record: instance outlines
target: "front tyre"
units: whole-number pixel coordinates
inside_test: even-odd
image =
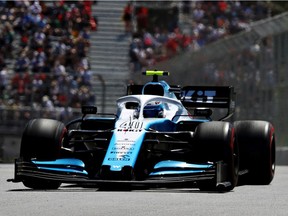
[[[32,189],[41,190],[49,190],[58,189],[60,187],[61,183],[56,181],[52,181],[40,179],[28,178],[30,179],[24,179],[22,182],[24,186]]]
[[[195,137],[199,150],[198,150],[200,157],[198,158],[206,161],[210,161],[215,163],[220,162],[225,164],[227,168],[225,175],[226,180],[224,181],[230,183],[230,185],[226,187],[217,187],[217,183],[216,178],[211,180],[203,181],[199,181],[198,185],[200,190],[205,190],[228,191],[233,190],[237,183],[238,179],[239,160],[238,159],[238,146],[235,137],[234,129],[233,125],[227,122],[213,121],[211,122],[201,123],[196,129],[195,133]]]
[[[20,152],[20,156],[24,161],[39,160],[55,160],[59,158],[62,145],[62,141],[67,131],[65,125],[61,122],[55,120],[49,119],[34,119],[29,121],[25,128],[22,136]],[[61,183],[55,181],[40,179],[30,177],[24,179],[22,181],[25,186],[34,189],[56,189],[60,187]]]
[[[26,126],[22,135],[21,145],[20,152],[20,157],[28,161],[32,159],[41,160],[53,160],[57,159],[60,155],[61,148],[62,144],[62,140],[66,132],[66,128],[64,124],[56,120],[48,119],[34,119],[30,120]]]
[[[270,184],[274,177],[275,169],[275,133],[274,128],[271,123],[264,121],[237,121],[234,123],[236,134],[236,138],[239,144],[240,158],[240,170],[248,170],[247,174],[240,177],[240,184],[253,184],[266,185]]]

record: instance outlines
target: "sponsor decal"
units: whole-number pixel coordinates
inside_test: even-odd
[[[111,166],[115,169],[120,169],[122,167],[118,165],[116,165]]]
[[[108,158],[108,161],[130,161],[130,156],[126,154],[122,155],[118,155],[120,156],[116,158]]]
[[[121,132],[142,132],[142,129],[119,129],[116,131]]]
[[[113,147],[112,150],[130,150],[131,151],[135,149],[132,147],[128,147],[122,146],[120,147]]]
[[[136,141],[132,140],[124,139],[125,140],[118,139],[120,140],[117,140],[116,144],[122,145],[121,144],[123,143],[129,145],[135,144],[133,143]]]
[[[185,100],[190,100],[194,102],[200,102],[213,103],[214,96],[216,96],[216,91],[211,90],[201,91],[202,90],[197,91],[191,90],[192,91],[188,91],[184,96]],[[183,99],[183,96],[182,97]]]
[[[108,158],[108,161],[130,161],[130,158]]]
[[[127,154],[132,154],[132,152],[122,151],[111,151],[110,154],[124,154],[122,155]]]

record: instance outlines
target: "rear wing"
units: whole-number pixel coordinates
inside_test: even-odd
[[[181,88],[180,99],[183,105],[188,108],[224,108],[228,109],[226,115],[220,120],[224,120],[232,116],[235,110],[235,95],[234,88],[231,86],[188,86]]]

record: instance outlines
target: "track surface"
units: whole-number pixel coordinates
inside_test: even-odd
[[[236,187],[232,192],[224,193],[213,193],[201,192],[197,189],[184,188],[178,189],[164,189],[121,191],[100,191],[94,188],[87,188],[73,187],[69,185],[63,185],[59,190],[45,191],[34,191],[26,188],[20,183],[15,183],[5,182],[9,178],[13,178],[13,164],[0,164],[0,215],[10,216],[30,216],[39,215],[44,216],[49,215],[84,216],[95,215],[99,216],[104,215],[111,215],[124,216],[135,215],[139,216],[143,215],[147,216],[152,215],[163,216],[203,215],[207,216],[212,215],[227,215],[232,216],[236,215],[247,216],[251,215],[255,216],[288,215],[288,166],[280,166],[276,167],[276,175],[271,185],[265,186],[244,186]]]

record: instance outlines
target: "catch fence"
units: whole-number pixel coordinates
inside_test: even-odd
[[[279,146],[287,146],[288,132],[287,134],[288,122],[288,51],[288,12],[283,14],[253,23],[247,30],[208,45],[203,48],[185,53],[172,59],[168,62],[159,63],[150,69],[158,69],[171,71],[171,75],[167,80],[175,84],[188,85],[230,85],[234,86],[237,94],[236,101],[236,112],[234,116],[234,120],[253,119],[266,120],[271,122],[275,125],[277,144]],[[135,76],[134,79],[139,81],[140,77]]]

